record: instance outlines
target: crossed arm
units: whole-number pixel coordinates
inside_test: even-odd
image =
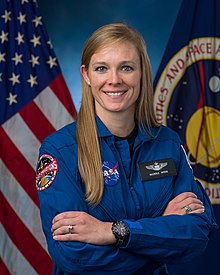
[[[76,241],[99,245],[107,245],[114,244],[116,241],[111,229],[112,225],[112,222],[103,222],[97,219],[85,212],[73,211],[67,211],[59,214],[55,216],[52,222],[52,231],[54,240],[59,241]],[[202,214],[205,210],[202,201],[200,201],[194,193],[190,192],[184,192],[173,199],[169,202],[165,210],[161,216],[165,216],[174,214],[179,215],[186,215],[186,211],[185,207],[189,206],[191,210],[188,214]],[[73,225],[73,229],[70,233],[69,225]]]

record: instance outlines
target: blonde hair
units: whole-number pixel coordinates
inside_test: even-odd
[[[141,35],[134,29],[124,23],[110,23],[112,24],[105,25],[95,31],[85,44],[83,50],[81,62],[81,65],[84,65],[86,69],[88,69],[91,58],[99,49],[114,42],[122,42],[127,41],[133,44],[136,48],[140,58],[142,75],[141,77],[140,94],[137,100],[135,115],[135,122],[144,130],[149,132],[151,127],[158,126],[153,109],[153,91],[151,65],[146,50],[146,45]],[[94,100],[90,88],[82,77],[82,101],[78,116],[76,135],[78,146],[78,160],[79,170],[86,187],[86,198],[89,203],[93,204],[97,204],[101,201],[104,191],[104,187],[101,156],[95,118],[95,113]]]

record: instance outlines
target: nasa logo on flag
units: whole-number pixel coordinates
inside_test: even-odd
[[[213,37],[197,38],[192,40],[174,55],[169,61],[164,69],[156,86],[154,98],[154,105],[157,121],[177,131],[184,143],[184,148],[187,154],[188,160],[194,171],[194,175],[203,185],[213,205],[214,204],[220,204],[220,39]]]
[[[55,178],[58,171],[58,165],[57,160],[50,155],[46,154],[43,154],[39,159],[37,166],[36,177],[36,186],[38,191],[42,191],[46,189],[51,185]]]
[[[118,163],[114,164],[114,163],[108,161],[104,161],[102,167],[103,174],[104,178],[104,181],[105,185],[112,186],[117,184],[119,179],[119,174],[118,167],[119,167]]]

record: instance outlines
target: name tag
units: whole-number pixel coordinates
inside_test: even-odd
[[[149,162],[141,163],[138,164],[140,174],[142,182],[143,181],[150,180],[163,177],[169,176],[173,176],[177,175],[177,174],[173,159],[169,158],[165,159],[157,160],[154,160]]]

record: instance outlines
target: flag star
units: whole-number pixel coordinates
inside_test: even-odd
[[[18,46],[19,45],[22,43],[24,43],[24,38],[23,40],[24,34],[22,34],[19,32],[18,31],[17,37],[15,38],[18,42]]]
[[[8,41],[8,33],[7,33],[2,30],[1,33],[0,37],[2,45],[5,41]]]
[[[22,59],[20,58],[22,58],[22,54],[18,55],[16,52],[15,55],[12,59],[14,62],[15,60],[15,65],[17,65],[19,63],[23,63]]]
[[[32,63],[32,67],[35,67],[35,65],[39,65],[40,64],[38,60],[39,58],[39,56],[34,56],[32,53],[31,57],[32,58],[28,61]]]
[[[49,46],[51,50],[53,48],[53,46],[50,40],[48,41],[47,42],[47,43]]]
[[[41,18],[42,20],[42,16],[36,16],[35,19],[34,19],[31,21],[35,23],[35,27],[39,26],[37,25],[42,25]]]
[[[6,23],[11,20],[10,16],[11,12],[9,10],[9,13],[6,9],[5,12],[5,14],[1,16],[1,17],[5,19],[5,23]]]
[[[33,43],[34,47],[38,46],[36,45],[41,45],[40,40],[40,36],[36,37],[34,34],[33,37],[30,41]]]
[[[52,58],[53,57],[49,56],[49,60],[45,63],[48,63],[50,66],[50,70],[53,66],[57,66],[56,59],[56,57]]]
[[[38,84],[36,78],[37,80],[37,76],[32,76],[32,74],[30,74],[30,78],[26,81],[29,82],[31,87],[33,87],[33,86]]]
[[[21,0],[22,4],[27,3],[28,3],[28,0]]]
[[[1,53],[0,51],[0,63],[3,61],[5,61],[5,53]]]
[[[9,105],[12,105],[13,103],[17,103],[16,96],[17,98],[17,94],[13,95],[11,94],[13,93],[9,93],[9,97],[5,99],[9,101]]]
[[[19,12],[19,16],[17,18],[20,22],[20,24],[25,23],[26,23],[26,14],[21,14],[23,13]]]
[[[2,82],[2,73],[0,73],[0,82]]]
[[[13,87],[16,83],[20,83],[19,77],[21,76],[19,75],[20,74],[16,75],[13,73],[12,72],[12,77],[8,79],[11,81],[12,81],[12,83]]]

